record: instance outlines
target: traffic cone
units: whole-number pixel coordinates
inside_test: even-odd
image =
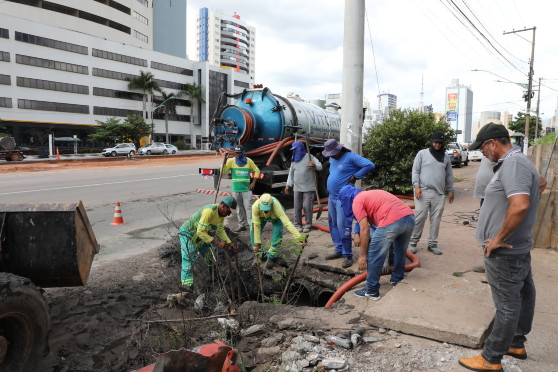
[[[58,160],[62,159],[60,157],[59,151],[59,149],[57,146],[56,148],[56,159]]]
[[[120,204],[119,202],[116,202],[114,217],[113,222],[111,225],[122,225],[126,223],[123,220]]]

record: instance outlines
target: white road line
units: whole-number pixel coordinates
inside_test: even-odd
[[[160,177],[154,178],[121,181],[115,182],[104,183],[84,185],[69,186],[65,187],[61,187],[42,189],[29,190],[23,191],[19,191],[4,193],[0,193],[0,196],[5,195],[10,195],[27,193],[40,192],[69,189],[89,187],[100,186],[104,186],[111,185],[128,183],[149,181],[167,179],[177,178],[190,176],[194,176],[198,175],[197,173],[195,174],[187,174],[181,175]]]

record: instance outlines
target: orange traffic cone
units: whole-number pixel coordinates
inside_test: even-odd
[[[60,159],[59,149],[60,148],[56,147],[56,159],[60,160],[61,158]]]
[[[111,225],[122,225],[126,223],[123,220],[120,204],[119,202],[116,202],[114,217],[113,222]]]

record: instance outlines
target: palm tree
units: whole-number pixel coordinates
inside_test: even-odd
[[[153,102],[152,97],[154,92],[162,92],[157,82],[155,81],[154,76],[151,72],[145,72],[140,70],[140,75],[134,78],[130,81],[128,85],[128,89],[133,90],[141,90],[143,94],[143,117],[147,120],[146,111],[146,107],[148,95],[151,95],[151,101]]]
[[[168,122],[168,114],[176,114],[176,103],[175,98],[181,97],[182,92],[168,94],[162,91],[162,102],[164,102],[163,106],[164,110],[165,128],[166,142],[164,143],[169,143]]]
[[[190,125],[191,145],[192,149],[195,149],[195,137],[193,131],[193,115],[194,105],[196,101],[205,102],[204,96],[203,96],[201,88],[203,88],[199,85],[196,85],[196,82],[191,84],[186,84],[185,89],[181,92],[188,97],[191,103],[190,121]]]

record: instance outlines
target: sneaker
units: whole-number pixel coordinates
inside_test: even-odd
[[[309,225],[305,225],[302,230],[302,233],[310,233],[311,229],[311,226]]]
[[[428,246],[428,251],[429,251],[436,255],[441,255],[443,252],[436,246],[430,246],[429,248]]]
[[[494,364],[487,361],[481,356],[483,355],[479,355],[471,358],[459,358],[459,364],[464,367],[470,370],[477,371],[503,371],[502,364]]]
[[[353,262],[352,258],[345,258],[342,263],[342,267],[344,268],[348,268],[352,266]]]
[[[298,232],[302,233],[303,231],[303,227],[301,226],[295,226],[295,228],[296,228]]]
[[[241,232],[246,231],[246,227],[244,226],[240,226],[235,230],[233,231],[238,233],[239,232]]]
[[[340,253],[334,253],[332,254],[331,254],[325,257],[326,260],[332,260],[336,259],[343,258],[343,255]]]
[[[357,290],[354,292],[356,296],[368,298],[374,300],[378,300],[381,298],[379,293],[378,292],[374,293],[372,292],[368,292],[364,289],[360,289],[362,290]]]
[[[521,360],[527,359],[527,355],[526,350],[523,346],[523,348],[516,348],[510,347],[506,355],[508,355],[518,359],[523,359]]]
[[[416,254],[417,252],[417,246],[412,244],[408,246],[407,250],[411,253]]]
[[[277,257],[268,257],[267,261],[266,262],[265,269],[269,270],[273,268],[275,264],[276,260],[277,262]]]
[[[397,282],[392,280],[391,279],[389,283],[394,287],[400,282]]]

